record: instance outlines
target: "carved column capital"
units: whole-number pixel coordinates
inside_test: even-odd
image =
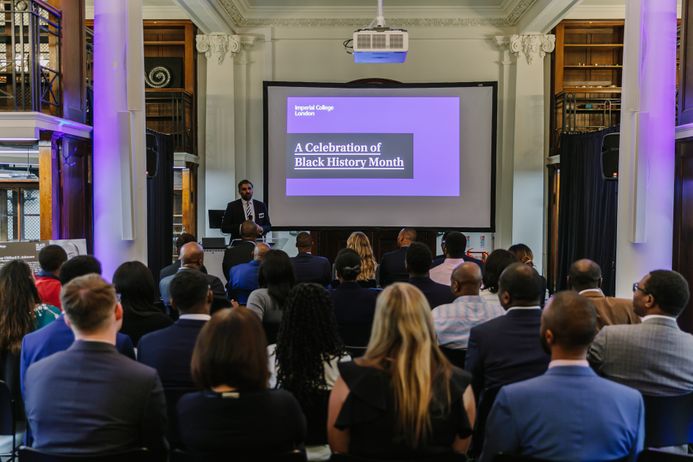
[[[525,34],[519,35],[515,34],[510,37],[507,43],[510,51],[517,57],[523,54],[526,59],[527,64],[531,65],[536,58],[543,59],[547,53],[551,53],[555,47],[555,35],[549,34]],[[506,42],[498,40],[499,45],[505,44]]]
[[[196,36],[196,46],[197,52],[204,53],[208,60],[213,56],[217,56],[218,64],[222,64],[228,53],[232,56],[239,52],[241,46],[241,42],[238,36],[224,33],[211,33],[209,34],[201,34]]]

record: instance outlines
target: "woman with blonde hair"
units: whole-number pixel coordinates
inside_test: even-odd
[[[363,232],[358,231],[351,233],[347,240],[347,248],[351,249],[357,252],[361,259],[361,271],[357,278],[357,282],[364,287],[376,287],[376,273],[377,263],[374,257],[372,246],[367,236]]]
[[[328,420],[328,440],[334,452],[374,458],[422,458],[455,453],[463,453],[467,450],[475,416],[475,402],[470,385],[471,377],[468,373],[452,366],[438,348],[429,305],[421,291],[408,283],[395,283],[384,290],[377,299],[375,319],[367,351],[361,359],[339,365],[341,376],[335,385],[330,397]]]

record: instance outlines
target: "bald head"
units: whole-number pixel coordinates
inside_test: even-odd
[[[569,269],[568,280],[568,285],[574,290],[578,292],[582,290],[600,288],[602,281],[602,275],[600,267],[596,262],[588,259],[581,259],[574,262]]]
[[[415,241],[417,236],[416,230],[412,228],[404,228],[400,230],[398,235],[397,242],[399,247],[407,247],[411,245],[411,243]]]
[[[196,242],[189,242],[182,246],[180,252],[180,258],[182,266],[191,267],[199,269],[203,266],[204,254],[202,246]]]
[[[245,220],[241,225],[240,231],[241,239],[246,240],[255,240],[258,234],[258,228],[256,223],[250,220]]]
[[[556,294],[552,297],[543,311],[541,321],[541,336],[545,346],[551,349],[553,359],[584,359],[588,348],[597,332],[597,320],[595,307],[589,299],[572,291],[564,291]]]
[[[476,263],[470,262],[465,262],[458,266],[457,266],[451,275],[451,290],[456,297],[468,295],[479,295],[479,291],[482,283],[482,275],[480,267]]]
[[[254,260],[263,261],[266,254],[270,249],[269,245],[268,245],[264,243],[257,243],[254,250],[253,254]]]
[[[515,306],[536,306],[540,305],[540,300],[543,295],[542,292],[544,290],[541,278],[533,267],[522,263],[515,263],[508,266],[502,273],[499,279],[499,299],[502,305],[506,310]]]

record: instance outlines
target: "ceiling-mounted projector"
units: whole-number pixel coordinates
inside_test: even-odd
[[[403,29],[392,29],[386,26],[383,14],[383,7],[382,0],[378,0],[378,15],[374,21],[366,28],[360,29],[353,33],[353,54],[355,63],[403,63],[406,59],[408,48],[408,32]]]

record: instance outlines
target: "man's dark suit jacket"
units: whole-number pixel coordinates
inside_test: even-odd
[[[255,247],[254,241],[238,240],[234,242],[233,241],[231,246],[225,250],[222,265],[223,273],[228,282],[229,279],[229,272],[232,267],[239,264],[246,263],[252,260]]]
[[[59,352],[34,364],[26,371],[25,402],[28,420],[34,439],[33,446],[44,451],[65,454],[96,454],[117,452],[140,447],[147,447],[155,451],[163,448],[166,419],[166,405],[162,386],[156,371],[118,353],[112,344],[101,342],[76,341],[65,351]]]
[[[168,276],[175,274],[181,266],[181,260],[176,260],[175,262],[161,269],[159,276],[159,281]],[[203,265],[200,270],[204,273],[208,274],[206,269]]]
[[[53,322],[43,328],[28,334],[23,339],[21,348],[20,367],[20,381],[22,388],[22,394],[24,390],[26,371],[30,365],[46,357],[58,352],[66,350],[74,343],[74,335],[70,328],[66,325],[63,314]],[[124,355],[134,360],[135,356],[134,348],[131,339],[126,335],[118,333],[116,341],[116,349]]]
[[[542,349],[540,338],[540,327],[541,309],[516,309],[507,312],[504,316],[498,317],[472,328],[470,332],[469,344],[465,362],[465,369],[473,374],[472,384],[477,396],[486,388],[493,388],[538,376],[546,371],[551,357]]]
[[[147,334],[141,338],[138,347],[138,361],[157,370],[164,388],[195,388],[191,375],[190,366],[193,349],[199,333],[207,321],[187,319],[179,319],[172,326]]]
[[[211,310],[213,312],[219,309],[232,306],[227,297],[226,291],[222,282],[218,277],[208,274],[204,274],[209,286],[213,293],[213,298]],[[167,307],[170,307],[170,285],[175,274],[161,280],[159,286],[162,300]],[[189,270],[190,271],[199,271],[191,268],[181,268],[179,271]]]
[[[453,294],[450,287],[431,280],[430,277],[414,277],[409,278],[408,282],[418,288],[425,296],[429,303],[431,309],[444,304],[452,303],[456,298]]]
[[[376,299],[381,290],[361,287],[357,282],[344,281],[335,289],[330,292],[333,303],[339,332],[345,345],[361,347],[366,346],[369,339],[374,316]]]
[[[291,262],[293,267],[297,284],[302,282],[319,284],[326,286],[330,283],[332,267],[328,259],[324,257],[311,255],[310,253],[300,253],[296,256],[291,258]]]
[[[387,253],[382,256],[379,268],[379,278],[380,286],[383,288],[395,282],[406,282],[409,278],[405,263],[408,247],[402,247],[398,249]]]
[[[221,231],[225,233],[231,233],[232,238],[240,238],[240,226],[245,220],[245,212],[243,209],[241,198],[228,203],[222,219]],[[271,224],[265,203],[252,199],[255,215],[252,217],[254,222],[263,228],[263,235],[271,230]]]

